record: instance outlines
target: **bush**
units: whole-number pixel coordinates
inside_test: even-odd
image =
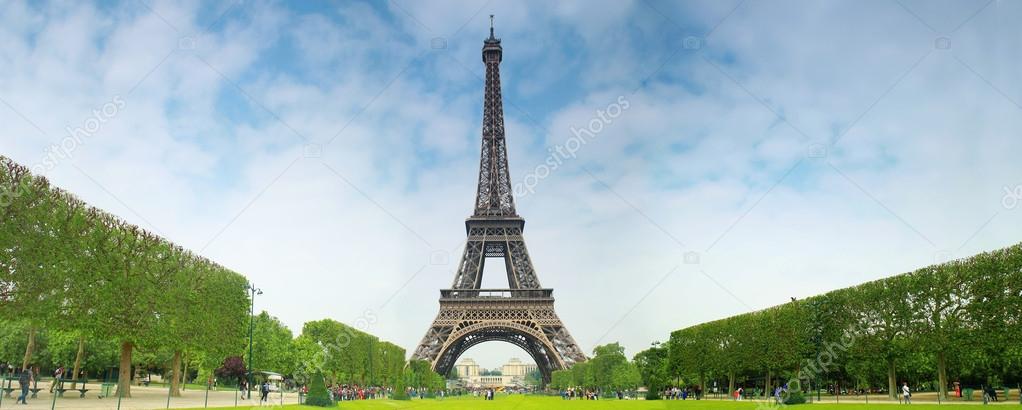
[[[410,400],[406,387],[405,378],[404,374],[401,376],[397,377],[397,381],[393,389],[392,400]]]
[[[322,373],[317,372],[312,378],[309,386],[309,390],[304,404],[311,406],[326,407],[333,407],[334,405],[329,392],[327,391]]]
[[[781,396],[784,400],[784,404],[789,405],[798,404],[802,404],[806,403],[806,399],[802,391],[794,390],[790,390]]]

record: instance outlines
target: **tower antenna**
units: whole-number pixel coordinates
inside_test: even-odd
[[[490,38],[495,38],[494,33],[494,16],[492,13],[490,16]]]

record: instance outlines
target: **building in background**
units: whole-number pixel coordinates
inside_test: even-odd
[[[537,364],[525,363],[517,358],[512,358],[501,367],[500,375],[495,375],[481,368],[472,358],[464,358],[455,365],[459,381],[467,388],[518,388],[526,386],[526,381],[529,374],[538,370]]]
[[[529,364],[523,363],[519,358],[511,358],[508,362],[502,366],[502,376],[510,376],[516,378],[520,378],[524,383],[524,380],[528,374],[537,370],[537,364]]]
[[[480,374],[480,367],[472,358],[464,358],[456,364],[455,368],[459,379],[465,381],[473,380],[478,378]]]

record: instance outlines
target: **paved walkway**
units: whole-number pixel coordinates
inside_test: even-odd
[[[160,387],[145,387],[133,386],[131,390],[132,398],[122,400],[119,407],[123,410],[151,410],[167,408],[168,389]],[[66,392],[64,398],[56,397],[55,409],[117,409],[118,403],[116,397],[98,398],[98,390],[90,390],[84,398],[79,398],[78,392]],[[34,399],[28,398],[28,405],[16,404],[15,400],[19,392],[15,392],[11,398],[3,397],[0,409],[49,410],[53,404],[53,395],[44,390]],[[171,397],[170,408],[203,408],[206,401],[206,391],[185,390],[180,397]],[[232,390],[226,391],[209,391],[208,407],[235,406],[236,391]],[[286,393],[281,396],[280,392],[271,393],[269,405],[290,404],[298,404],[298,396],[294,393]],[[254,393],[253,400],[236,400],[239,407],[259,406],[258,393]]]

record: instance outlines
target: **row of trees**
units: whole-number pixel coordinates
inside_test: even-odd
[[[272,371],[293,379],[300,384],[308,383],[314,374],[322,374],[328,383],[368,386],[395,386],[406,375],[415,370],[415,362],[406,364],[404,349],[347,325],[328,319],[305,323],[301,334],[297,337],[280,321],[266,312],[262,312],[254,318],[252,372]],[[234,383],[249,371],[241,356],[227,359],[222,367],[214,371],[228,383]],[[198,377],[207,377],[204,369]],[[418,379],[408,376],[410,382]]]
[[[403,382],[435,385],[439,375],[431,376],[406,363],[404,349],[334,320],[307,322],[298,338],[277,319],[264,312],[254,318],[252,363],[246,365],[250,301],[247,278],[83,202],[7,158],[0,157],[0,257],[0,363],[20,355],[20,369],[35,363],[49,369],[75,362],[67,374],[76,376],[86,369],[95,375],[118,367],[118,394],[129,398],[133,366],[159,371],[171,380],[171,395],[180,395],[179,386],[191,367],[201,381],[208,380],[216,370],[236,376],[251,371],[274,371],[304,382],[317,372],[323,372],[331,382],[391,386]]]
[[[861,388],[884,386],[893,395],[900,381],[908,381],[914,386],[930,384],[946,399],[950,380],[969,385],[1004,385],[1022,382],[1022,244],[918,270],[766,309],[674,331],[666,345],[655,346],[639,355],[659,358],[660,384],[683,379],[703,387],[708,380],[726,380],[730,392],[742,381],[768,387],[798,379],[802,384],[827,383],[838,387]]]
[[[304,323],[301,335],[293,340],[293,349],[294,359],[291,368],[286,370],[300,379],[316,371],[322,371],[328,380],[334,383],[385,386],[395,386],[406,370],[405,349],[352,327],[330,319]]]
[[[570,388],[578,388],[607,391],[628,390],[636,389],[643,381],[636,363],[629,362],[625,354],[624,348],[618,343],[609,344],[595,347],[593,352],[594,357],[584,362],[577,363],[569,369],[554,371],[551,376],[550,387],[559,390]]]
[[[78,375],[87,344],[113,341],[118,345],[120,370],[118,392],[125,397],[130,396],[132,354],[137,349],[148,351],[167,350],[171,352],[173,373],[179,376],[183,354],[219,360],[231,353],[243,333],[248,304],[245,290],[246,278],[234,272],[105,212],[89,206],[69,193],[51,186],[45,178],[31,175],[28,170],[5,157],[0,157],[0,259],[0,319],[28,327],[26,344],[21,367],[30,366],[40,329],[51,330],[51,336],[78,339],[73,375]],[[173,377],[175,395],[179,377]]]

